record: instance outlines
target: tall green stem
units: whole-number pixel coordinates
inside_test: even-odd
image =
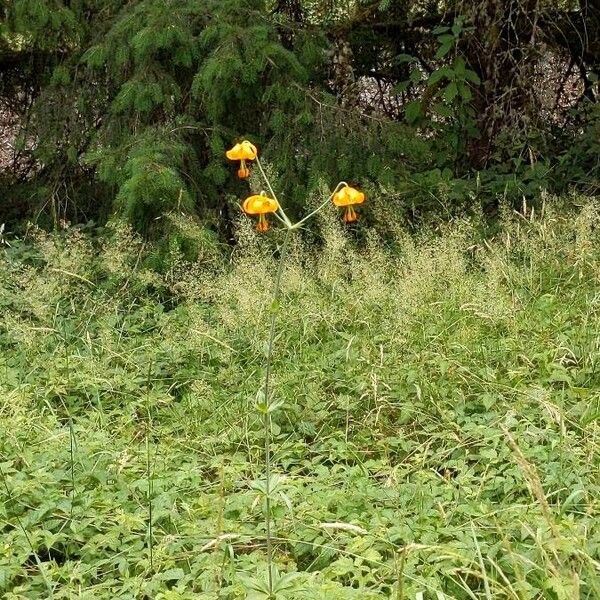
[[[147,416],[145,437],[146,453],[146,466],[147,488],[148,516],[148,528],[149,550],[150,569],[152,573],[154,572],[153,533],[153,508],[152,504],[153,498],[153,478],[151,457],[150,444],[150,436],[152,432],[152,418],[150,406],[150,388],[152,365],[150,361],[148,368],[146,386],[146,408]]]
[[[264,448],[265,458],[265,482],[266,510],[265,519],[268,571],[268,584],[269,598],[273,598],[273,551],[271,525],[271,427],[270,400],[270,383],[272,368],[272,358],[276,327],[276,323],[284,262],[287,254],[288,244],[292,230],[288,228],[286,231],[279,258],[273,293],[273,299],[271,310],[270,330],[267,351],[264,390],[264,401],[265,405],[264,416],[264,422],[265,444]]]
[[[70,465],[71,487],[70,519],[73,522],[74,507],[75,493],[76,493],[75,486],[74,460],[75,452],[75,434],[74,430],[73,421],[71,417],[69,417],[70,450]]]
[[[257,156],[256,163],[272,197],[278,203],[278,212],[274,215],[287,227],[279,258],[274,286],[271,310],[270,331],[267,349],[265,379],[264,384],[264,402],[261,408],[263,412],[265,468],[265,523],[267,550],[268,580],[268,588],[269,600],[274,600],[273,587],[273,546],[271,508],[271,419],[270,383],[272,364],[273,349],[275,337],[283,266],[286,258],[290,236],[292,231],[301,227],[305,222],[324,208],[338,190],[348,184],[340,182],[329,197],[317,208],[300,221],[294,225],[289,219],[280,203]]]

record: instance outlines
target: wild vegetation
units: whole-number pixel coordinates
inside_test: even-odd
[[[492,232],[481,218],[462,220],[411,236],[391,220],[385,241],[372,230],[358,244],[331,209],[319,215],[320,249],[296,236],[284,267],[273,368],[274,398],[284,405],[273,415],[273,539],[280,598],[367,599],[594,599],[600,595],[598,328],[600,259],[597,204],[580,197],[569,200],[580,208],[557,211],[558,200],[549,198],[542,211],[502,209],[501,221]],[[160,274],[143,266],[149,246],[124,224],[113,223],[98,238],[73,228],[56,235],[31,230],[26,242],[10,242],[0,268],[2,403],[0,426],[2,478],[0,584],[3,598],[103,598],[210,599],[263,598],[266,563],[263,499],[263,426],[256,402],[264,373],[264,351],[276,263],[272,237],[257,235],[246,220],[238,224],[232,263],[227,266],[217,245],[192,264],[173,253],[169,269]],[[381,222],[390,209],[387,197],[369,199]]]
[[[600,208],[598,204],[600,135],[600,0],[0,0],[0,595],[1,599],[178,600],[599,600],[600,596]]]
[[[221,156],[236,138],[252,140],[275,166],[278,186],[299,215],[307,194],[317,190],[319,180],[343,181],[395,192],[397,210],[414,222],[425,212],[456,215],[476,197],[494,213],[500,196],[517,203],[535,201],[543,189],[562,194],[574,187],[587,194],[597,193],[599,144],[598,77],[600,70],[600,0],[349,0],[247,0],[135,0],[4,0],[0,2],[0,113],[13,124],[0,165],[1,221],[14,231],[25,217],[46,226],[104,221],[116,211],[138,230],[159,237],[165,235],[161,216],[175,209],[194,217],[226,239],[238,210],[230,197],[239,193]]]

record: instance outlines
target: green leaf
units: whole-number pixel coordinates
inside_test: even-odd
[[[465,72],[465,79],[477,85],[481,85],[481,80],[477,73],[476,72],[469,69],[468,68]]]
[[[269,407],[265,399],[265,394],[263,389],[261,389],[256,393],[255,400],[255,405],[258,412],[262,414],[267,414]]]
[[[473,95],[468,85],[466,85],[462,82],[458,82],[457,85],[457,89],[462,99],[468,102],[471,100]]]
[[[448,102],[451,102],[457,97],[458,93],[458,87],[456,83],[457,82],[451,82],[445,89],[443,94],[445,98]]]
[[[267,411],[269,414],[273,413],[282,408],[285,406],[285,401],[282,400],[280,401],[271,402],[268,407]]]
[[[246,575],[238,574],[237,576],[247,590],[251,590],[266,595],[268,598],[268,586],[266,582],[260,579]]]
[[[455,77],[459,79],[464,78],[466,70],[466,65],[465,61],[462,56],[457,56],[454,60],[452,66],[452,70],[454,71]]]
[[[432,109],[435,113],[443,117],[449,117],[453,116],[454,112],[451,107],[450,107],[440,102],[433,104]]]
[[[441,45],[436,53],[436,58],[440,59],[446,56],[452,49],[454,45],[454,43],[452,42],[448,42]]]
[[[297,580],[303,576],[303,574],[298,572],[292,572],[283,575],[274,581],[274,592],[281,592],[287,590],[294,589],[298,591]]]
[[[409,77],[410,77],[410,81],[414,83],[418,83],[422,81],[423,79],[423,75],[421,70],[417,68],[413,68],[415,69],[412,69]]]
[[[412,85],[412,81],[408,80],[405,80],[395,85],[392,89],[392,93],[395,94],[400,94],[408,90],[411,85]]]
[[[182,579],[185,575],[183,569],[179,568],[173,568],[159,574],[159,579],[166,581],[178,581]]]
[[[417,100],[418,101],[413,101],[407,104],[405,108],[405,116],[408,122],[411,124],[415,123],[422,115],[422,107],[421,102]]]
[[[429,86],[435,85],[441,80],[445,78],[449,78],[452,73],[451,68],[444,66],[432,72],[427,82]]]
[[[395,57],[395,62],[398,64],[408,63],[416,61],[416,58],[408,54],[400,54]]]
[[[455,36],[450,34],[445,34],[447,35],[441,35],[438,39],[440,43],[444,45],[449,44],[453,45],[455,42]]]

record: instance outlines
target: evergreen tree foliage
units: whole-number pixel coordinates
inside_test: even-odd
[[[583,180],[587,190],[597,190],[598,167],[593,158],[597,128],[597,74],[600,70],[600,6],[596,0],[501,2],[494,0],[428,2],[424,0],[359,0],[351,4],[318,0],[252,0],[242,3],[225,0],[5,0],[0,3],[0,116],[17,124],[6,133],[8,150],[0,156],[0,191],[3,197],[1,222],[35,218],[52,226],[64,221],[104,220],[115,211],[127,217],[138,229],[152,235],[160,231],[162,214],[183,213],[219,228],[234,217],[236,208],[228,198],[241,192],[223,151],[238,139],[248,138],[258,145],[293,211],[324,181],[348,180],[373,189],[394,190],[398,209],[416,211],[459,206],[476,194],[533,195],[542,187],[564,188]],[[557,65],[561,76],[553,78],[552,65]],[[562,176],[549,181],[550,169]]]

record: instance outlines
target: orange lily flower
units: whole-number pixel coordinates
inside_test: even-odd
[[[334,194],[332,199],[334,204],[339,207],[344,207],[345,209],[343,218],[344,222],[349,223],[354,222],[358,220],[358,215],[354,209],[354,205],[361,204],[365,201],[365,194],[356,189],[346,185],[346,186]]]
[[[226,152],[226,157],[230,160],[240,160],[240,166],[237,173],[239,178],[246,179],[250,174],[250,169],[246,166],[246,161],[250,161],[256,159],[257,155],[257,148],[250,142],[245,140],[240,143],[235,144],[234,147]]]
[[[266,232],[269,228],[269,224],[266,215],[269,213],[275,213],[279,208],[278,202],[274,199],[270,198],[263,193],[259,195],[254,195],[250,196],[244,201],[242,206],[243,210],[246,214],[255,216],[258,215],[259,219],[255,229],[260,232]]]

